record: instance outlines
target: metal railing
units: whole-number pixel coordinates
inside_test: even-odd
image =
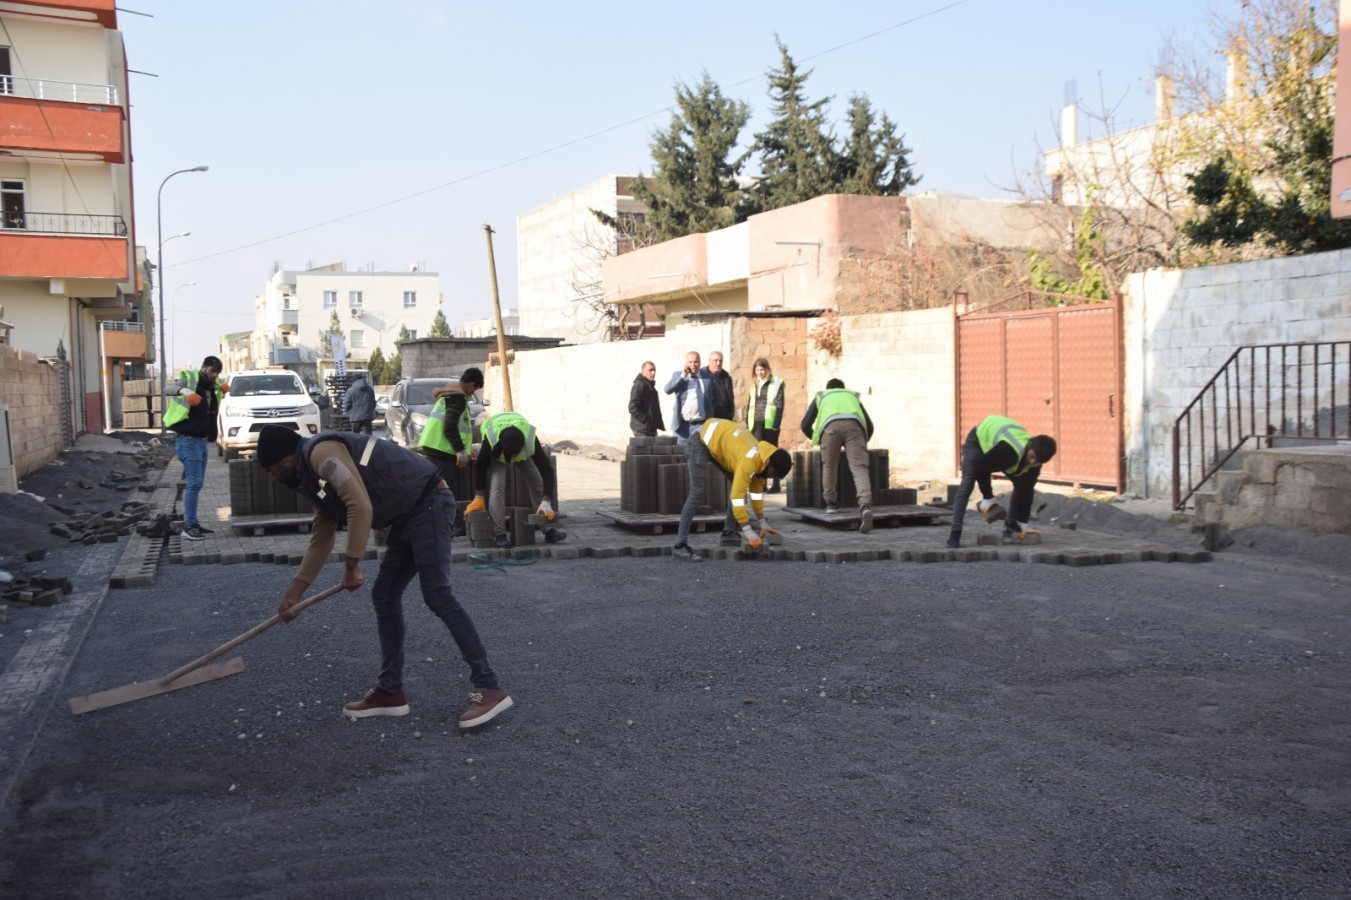
[[[105,84],[79,83],[47,79],[35,79],[18,77],[11,75],[0,75],[0,96],[11,96],[29,99],[61,101],[87,104],[120,105],[120,94],[116,86]]]
[[[0,230],[19,230],[36,233],[70,234],[87,235],[127,236],[128,230],[125,219],[121,215],[27,212],[0,212]]]
[[[1173,508],[1179,509],[1251,439],[1268,448],[1281,438],[1303,441],[1351,441],[1351,340],[1244,346],[1236,349],[1173,424]]]
[[[139,333],[144,333],[146,329],[143,323],[120,320],[106,320],[98,322],[100,329],[104,331],[109,331]]]

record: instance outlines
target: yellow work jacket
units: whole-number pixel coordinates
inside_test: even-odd
[[[748,428],[729,419],[707,419],[699,425],[700,436],[715,464],[731,478],[729,501],[735,518],[739,525],[745,526],[749,520],[746,508],[748,496],[756,519],[763,518],[764,477],[762,473],[776,449],[774,445],[763,441],[757,442]]]

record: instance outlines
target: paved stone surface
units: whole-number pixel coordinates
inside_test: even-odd
[[[989,525],[973,513],[968,515],[962,546],[956,554],[945,548],[951,514],[935,509],[939,524],[890,526],[881,520],[870,534],[859,534],[857,527],[833,528],[801,520],[784,511],[784,494],[766,496],[766,511],[772,525],[783,533],[782,553],[763,553],[758,561],[805,560],[831,564],[886,561],[945,562],[1036,562],[1077,567],[1120,563],[1128,559],[1147,558],[1162,561],[1203,562],[1211,557],[1199,548],[1200,537],[1180,528],[1168,537],[1172,543],[1117,534],[1108,534],[1046,523],[1039,540],[998,548],[1012,552],[992,552],[1002,536],[1003,523]],[[559,525],[569,534],[564,545],[537,544],[508,550],[471,548],[462,540],[457,543],[456,560],[465,561],[471,553],[491,559],[527,554],[545,558],[611,558],[642,554],[668,554],[674,542],[674,529],[655,535],[649,525],[629,529],[615,522],[619,516],[620,467],[617,462],[562,455],[557,458],[561,498]],[[200,542],[169,538],[169,562],[186,565],[223,565],[262,561],[295,566],[303,556],[311,538],[290,526],[278,527],[259,537],[250,529],[231,529],[228,468],[212,457],[199,504],[199,519],[216,532]],[[690,545],[707,560],[739,560],[738,550],[719,547],[717,527],[691,536]],[[169,512],[175,503],[177,464],[170,465],[164,486],[151,496],[156,512]],[[368,557],[375,558],[381,553],[373,535]],[[339,544],[331,558],[337,560],[342,551]]]

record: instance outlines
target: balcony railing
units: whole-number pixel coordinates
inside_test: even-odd
[[[37,212],[0,212],[0,230],[20,230],[37,233],[92,235],[125,237],[128,233],[126,221],[119,215],[49,213]]]
[[[143,323],[124,321],[116,321],[107,320],[99,322],[100,329],[106,331],[145,333],[145,327]]]
[[[38,79],[22,78],[9,75],[0,75],[0,96],[11,96],[29,99],[61,101],[86,104],[120,105],[120,95],[118,89],[111,85],[68,82],[49,79]]]

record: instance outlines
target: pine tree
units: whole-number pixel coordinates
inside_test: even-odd
[[[439,308],[428,333],[428,337],[441,338],[446,338],[451,337],[451,330],[443,313]]]
[[[896,196],[921,181],[914,173],[909,157],[911,150],[905,146],[903,135],[897,135],[895,125],[884,112],[878,124],[868,96],[860,94],[851,95],[848,113],[849,133],[837,157],[835,181],[839,192],[846,194]]]
[[[384,358],[381,348],[375,347],[371,353],[367,365],[371,378],[372,385],[387,384],[392,383],[385,380],[387,364]]]
[[[677,111],[673,113],[669,127],[654,134],[651,145],[654,167],[651,177],[636,179],[633,186],[634,198],[648,207],[647,225],[658,241],[720,229],[743,221],[747,213],[744,195],[737,179],[750,153],[731,158],[750,113],[747,104],[724,97],[719,87],[706,73],[694,88],[679,83],[676,88]],[[607,221],[614,228],[620,223]]]
[[[799,70],[784,44],[775,36],[781,56],[781,68],[767,72],[774,118],[763,132],[756,135],[755,148],[760,156],[762,175],[752,191],[754,211],[768,211],[814,198],[835,189],[837,165],[833,137],[828,131],[825,111],[830,98],[807,102],[804,85],[812,72]]]
[[[335,334],[341,336],[343,335],[342,324],[340,319],[336,310],[333,309],[328,327],[319,332],[318,341],[319,349],[321,357],[327,357],[332,353],[331,349],[330,336]]]

